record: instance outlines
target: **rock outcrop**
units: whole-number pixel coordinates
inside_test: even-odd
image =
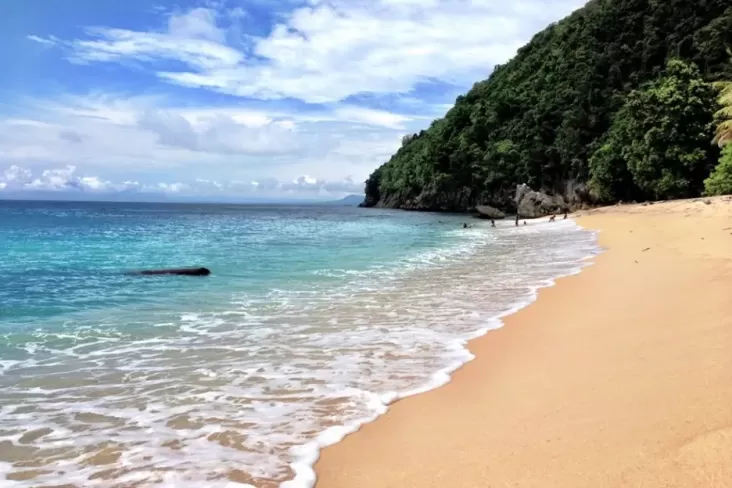
[[[415,196],[407,194],[392,194],[386,197],[382,196],[374,205],[369,205],[374,202],[367,200],[363,206],[373,206],[379,208],[398,208],[406,210],[425,211],[466,212],[473,208],[471,191],[466,188],[450,192],[438,192],[427,189]]]
[[[568,211],[569,207],[563,196],[559,195],[552,196],[540,191],[533,191],[525,183],[517,186],[516,197],[516,202],[518,215],[523,218],[537,218],[566,211]]]

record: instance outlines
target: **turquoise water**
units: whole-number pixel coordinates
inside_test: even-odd
[[[594,236],[577,228],[571,221],[515,227],[507,222],[494,229],[481,222],[466,230],[460,227],[466,217],[342,207],[261,207],[226,205],[0,202],[0,433],[0,478],[7,476],[4,486],[41,487],[58,485],[119,487],[138,486],[311,486],[311,465],[319,447],[334,441],[384,410],[393,399],[447,381],[446,373],[469,359],[464,341],[498,324],[498,317],[530,301],[536,288],[580,268],[582,259],[597,252]],[[125,272],[148,268],[206,266],[213,272],[209,277],[131,276]]]
[[[25,325],[63,314],[92,309],[133,304],[153,306],[162,301],[170,305],[204,301],[221,293],[243,292],[258,295],[276,289],[301,289],[313,286],[336,285],[351,272],[387,265],[401,258],[445,243],[441,240],[458,224],[455,218],[440,218],[444,225],[434,225],[435,216],[384,211],[367,212],[349,207],[251,207],[216,205],[186,205],[0,202],[0,249],[4,250],[0,270],[7,282],[0,290],[1,320],[23,319]],[[124,276],[126,270],[189,266],[204,265],[213,270],[214,278],[207,280],[164,278],[152,279]]]

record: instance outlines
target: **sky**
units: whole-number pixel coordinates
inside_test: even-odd
[[[0,157],[0,196],[28,192],[82,192],[86,194],[160,194],[169,197],[311,199],[335,199],[351,193],[363,193],[365,178],[397,150],[403,136],[427,128],[433,119],[443,116],[458,96],[489,75],[496,64],[506,63],[538,31],[582,6],[585,0],[183,0],[157,2],[149,0],[1,0],[0,5]]]

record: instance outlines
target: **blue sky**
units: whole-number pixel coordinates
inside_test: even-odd
[[[299,198],[334,198],[362,191],[365,178],[397,149],[403,135],[425,128],[476,81],[486,78],[496,64],[506,62],[535,32],[582,6],[584,0],[307,0],[182,0],[156,3],[146,0],[5,0],[0,3],[0,129],[0,192],[42,191],[127,192],[157,192],[177,196]]]

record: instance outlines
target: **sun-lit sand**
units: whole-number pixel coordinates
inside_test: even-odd
[[[452,382],[445,387],[395,403],[386,415],[323,452],[316,468],[319,488],[468,487],[584,487],[686,487],[701,488],[732,487],[732,197],[639,206],[619,206],[582,213],[577,222],[587,228],[600,230],[600,242],[607,250],[579,275],[563,278],[557,285],[540,291],[538,301],[505,320],[505,327],[470,343],[477,358],[455,374]]]

